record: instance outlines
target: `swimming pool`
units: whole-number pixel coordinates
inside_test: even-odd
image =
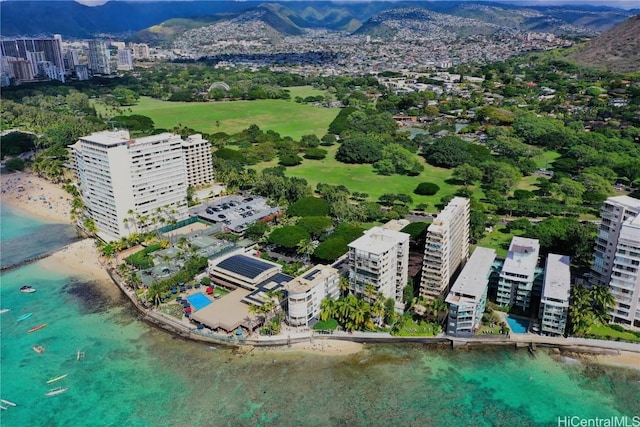
[[[512,316],[506,316],[506,320],[510,328],[513,333],[522,334],[527,333],[529,327],[530,321],[529,319],[510,317]]]
[[[213,302],[205,295],[201,293],[196,293],[196,294],[188,296],[187,299],[191,305],[192,305],[195,310],[199,310],[207,306]]]

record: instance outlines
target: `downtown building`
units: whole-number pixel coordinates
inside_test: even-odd
[[[64,58],[62,50],[62,40],[60,35],[56,35],[52,38],[34,38],[4,39],[0,41],[0,57],[6,58],[10,61],[19,62],[23,60],[27,60],[32,70],[32,78],[36,76],[53,80],[65,81],[65,67]],[[29,80],[22,77],[29,77],[29,73],[19,71],[13,78],[20,80]]]
[[[149,231],[157,226],[158,216],[162,216],[162,221],[169,222],[179,221],[187,218],[187,173],[180,136],[166,133],[134,139],[130,138],[128,131],[103,131],[80,138],[71,148],[73,152],[76,171],[85,208],[86,215],[93,220],[98,230],[98,236],[107,241],[116,240],[134,233]]]
[[[110,52],[106,43],[100,40],[90,40],[88,43],[88,58],[89,68],[92,74],[110,75],[112,71],[110,55]]]
[[[348,260],[349,264],[349,290],[359,297],[376,297],[367,295],[367,285],[372,285],[376,293],[380,293],[386,298],[394,298],[398,307],[402,304],[403,291],[408,279],[409,243],[410,235],[384,226],[380,227],[374,227],[366,231],[364,235],[349,244]],[[391,228],[396,228],[394,223]]]
[[[496,257],[496,250],[477,246],[476,248],[451,288],[445,300],[449,304],[449,308],[446,331],[447,335],[458,337],[469,337],[473,335],[481,323],[486,305],[490,277],[494,270],[494,264]]]
[[[553,336],[560,336],[564,335],[567,323],[568,316],[571,285],[570,262],[570,256],[549,253],[547,257],[544,274],[544,282],[542,290],[539,312],[540,326],[541,334]]]
[[[443,297],[447,294],[451,280],[467,260],[469,255],[470,213],[469,199],[455,196],[439,214],[428,228],[424,254],[420,288],[420,296],[433,299]]]

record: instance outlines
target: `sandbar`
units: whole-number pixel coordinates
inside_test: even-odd
[[[597,355],[592,358],[589,358],[590,361],[596,363],[606,365],[633,369],[640,370],[640,354],[632,352],[624,351],[620,351],[619,354],[615,354]]]

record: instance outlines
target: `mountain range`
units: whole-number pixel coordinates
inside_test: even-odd
[[[159,43],[187,31],[207,26],[230,22],[241,27],[243,23],[260,21],[270,28],[269,37],[301,34],[310,29],[327,29],[390,37],[398,36],[409,27],[417,29],[446,22],[445,14],[454,28],[447,29],[459,35],[492,33],[501,30],[513,30],[576,34],[594,34],[607,30],[640,12],[609,7],[581,6],[520,6],[501,3],[454,1],[392,1],[349,2],[307,1],[285,1],[265,3],[256,1],[150,1],[140,2],[112,1],[100,6],[89,7],[72,1],[9,1],[0,2],[0,33],[4,37],[61,34],[66,37],[85,38],[108,35],[121,37],[130,36],[137,41]]]

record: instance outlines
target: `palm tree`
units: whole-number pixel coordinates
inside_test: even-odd
[[[310,255],[314,252],[315,248],[314,244],[313,243],[310,239],[302,239],[297,245],[297,253],[300,255],[304,255],[304,260],[305,264],[309,262],[310,258]]]
[[[610,310],[615,304],[615,299],[611,293],[609,287],[599,285],[601,286],[593,286],[592,291],[593,311],[596,319],[602,323],[606,323],[611,319]]]
[[[385,311],[384,298],[380,299],[381,298],[376,298],[376,299],[371,307],[371,314],[375,317],[377,325],[381,326],[384,318]]]
[[[588,290],[583,286],[577,285],[572,288],[569,312],[569,317],[573,333],[578,336],[583,336],[594,322],[594,315],[592,309],[592,297]]]
[[[339,286],[341,293],[342,296],[347,296],[349,293],[350,284],[348,279],[344,276],[340,276],[339,282]]]
[[[376,287],[372,284],[370,283],[366,283],[364,289],[364,294],[367,300],[367,302],[371,303],[374,299],[375,294],[376,295],[377,291]]]
[[[326,321],[330,318],[334,317],[336,313],[337,303],[335,299],[329,298],[324,298],[321,302],[320,306],[321,310],[319,316],[321,321]]]
[[[439,298],[432,300],[431,305],[432,311],[434,316],[435,316],[437,323],[441,323],[445,320],[440,318],[441,313],[445,312],[448,310],[448,306],[444,300],[440,298]]]
[[[138,228],[136,220],[136,216],[133,210],[131,209],[130,208],[127,212],[133,222],[136,233],[138,233]]]

